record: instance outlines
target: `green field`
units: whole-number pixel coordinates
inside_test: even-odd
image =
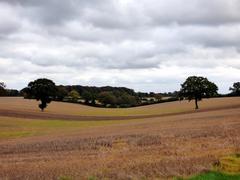
[[[94,127],[100,127],[112,125],[117,125],[124,124],[136,121],[142,121],[140,120],[132,120],[124,121],[118,120],[96,121],[74,121],[52,120],[46,120],[26,119],[14,118],[4,117],[0,117],[0,140],[15,138],[34,136],[41,135],[46,135],[56,133],[62,133],[60,132],[66,133],[80,131],[83,129]]]
[[[186,179],[178,178],[175,180],[238,180],[240,179],[240,175],[232,175],[219,172],[216,172],[212,171],[214,172],[209,172],[205,173],[189,178]]]

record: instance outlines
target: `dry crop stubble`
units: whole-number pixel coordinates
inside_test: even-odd
[[[69,125],[59,125],[61,130],[52,132],[57,124],[51,124],[52,120],[44,120],[42,124],[36,120],[30,120],[22,119],[18,121],[29,121],[30,125],[23,124],[25,127],[25,131],[39,125],[40,127],[39,131],[50,128],[50,131],[46,134],[30,135],[26,137],[14,137],[6,139],[2,139],[0,143],[0,179],[57,179],[64,176],[74,179],[86,179],[90,177],[96,177],[99,179],[156,179],[170,179],[174,176],[188,176],[211,169],[213,164],[217,163],[220,158],[238,151],[238,144],[240,144],[240,123],[239,119],[240,115],[240,108],[227,108],[206,112],[190,113],[153,118],[121,121],[122,123],[107,124],[80,128],[76,128],[78,121],[71,121]],[[8,126],[8,122],[5,122],[5,128],[19,128],[22,124],[15,122]],[[36,121],[36,124],[31,124],[31,121]],[[71,126],[75,126],[74,131]]]

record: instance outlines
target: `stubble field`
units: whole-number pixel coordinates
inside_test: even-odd
[[[0,98],[0,179],[171,179],[178,176],[185,177],[210,170],[217,166],[220,160],[231,154],[236,154],[240,152],[240,98],[224,98],[204,100],[200,105],[201,110],[193,112],[194,105],[185,101],[126,109],[100,109],[80,105],[54,102],[50,104],[46,112],[42,113],[37,109],[37,102],[18,98]],[[237,166],[233,168],[229,167],[224,171],[240,172],[240,167]]]

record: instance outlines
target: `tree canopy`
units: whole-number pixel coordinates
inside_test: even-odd
[[[234,86],[232,88],[231,86],[229,90],[232,91],[233,96],[234,95],[240,96],[240,82],[236,82],[232,85]]]
[[[4,96],[6,93],[6,89],[5,91],[6,85],[2,82],[0,82],[0,96]]]
[[[83,91],[82,95],[81,93],[82,98],[86,101],[84,102],[88,104],[91,102],[91,104],[95,104],[95,103],[97,96],[94,92],[88,91]]]
[[[28,89],[30,89],[26,92],[30,93],[30,96],[38,101],[41,101],[40,105],[39,103],[39,107],[43,112],[47,105],[49,103],[55,98],[57,90],[54,82],[51,80],[43,78],[44,79],[38,79],[34,81],[29,83],[28,85]]]
[[[79,93],[75,90],[72,90],[72,91],[68,93],[68,95],[71,99],[73,102],[77,102],[77,101],[80,97]]]
[[[104,91],[105,92],[101,92],[99,95],[99,101],[106,106],[109,105],[116,105],[117,101],[117,100],[113,93],[108,91]]]
[[[181,84],[180,94],[179,92],[180,97],[184,97],[188,99],[190,101],[194,99],[195,101],[195,108],[198,109],[198,101],[201,101],[203,97],[208,98],[217,95],[218,88],[214,83],[209,81],[208,79],[203,77],[191,76],[190,78],[189,76],[183,84]]]
[[[68,94],[68,92],[64,86],[57,86],[56,100],[61,101],[65,98],[63,97],[66,97]]]

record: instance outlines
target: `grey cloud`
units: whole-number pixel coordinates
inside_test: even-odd
[[[219,25],[227,23],[238,23],[240,20],[239,10],[240,6],[240,2],[237,0],[231,0],[227,1],[223,0],[214,0],[210,1],[206,0],[171,0],[167,2],[164,0],[144,0],[140,2],[132,1],[90,0],[83,0],[79,1],[75,0],[64,1],[50,0],[37,1],[33,0],[26,0],[22,1],[12,0],[11,1],[1,0],[0,2],[11,4],[20,10],[22,15],[35,21],[39,21],[48,25],[62,23],[71,20],[79,20],[88,24],[90,24],[96,27],[105,28],[121,28],[147,26],[151,25],[163,26],[167,24],[175,24],[173,23],[184,25],[191,24],[214,25]]]
[[[1,35],[3,39],[4,38],[8,35],[12,33],[14,33],[20,29],[21,25],[20,20],[14,9],[10,6],[4,3],[0,3],[1,18],[0,21],[0,37]]]
[[[237,0],[231,0],[227,1],[223,0],[210,0],[212,1],[204,0],[170,0],[165,4],[163,0],[161,1],[155,0],[147,6],[148,1],[145,1],[146,11],[152,18],[153,23],[161,25],[164,24],[174,24],[174,23],[182,25],[196,24],[197,25],[219,25],[229,23],[238,23],[240,19],[239,9],[240,7],[240,2]]]
[[[4,16],[0,20],[0,69],[4,73],[0,75],[0,80],[6,81],[7,76],[11,85],[18,82],[18,78],[28,80],[42,76],[51,78],[60,83],[62,82],[69,84],[73,83],[78,84],[82,82],[86,84],[97,85],[117,85],[133,87],[139,90],[158,89],[156,84],[164,84],[172,90],[178,89],[175,84],[179,84],[188,75],[194,74],[207,75],[219,82],[224,75],[224,71],[229,71],[232,77],[228,76],[229,82],[240,78],[239,73],[240,46],[239,42],[240,34],[240,2],[236,0],[168,0],[144,0],[140,1],[132,0],[71,0],[67,1],[47,0],[40,1],[30,0],[19,1],[15,0],[0,0],[0,9]]]
[[[84,10],[85,9],[89,7],[95,8],[102,4],[105,4],[106,2],[105,0],[101,0],[101,2],[97,0],[90,0],[92,1],[84,0],[79,1],[77,0],[60,1],[56,0],[41,0],[43,1],[27,0],[22,1],[14,0],[9,1],[3,0],[0,1],[15,6],[18,10],[21,15],[34,23],[39,23],[49,25],[60,25],[65,22],[67,21],[76,19],[81,18],[82,14]]]
[[[179,35],[182,35],[181,40],[186,43],[192,43],[201,44],[207,47],[214,47],[218,48],[231,47],[239,47],[240,43],[238,39],[240,38],[240,24],[235,24],[237,25],[224,25],[216,27],[196,26],[190,26],[180,27],[179,30]]]

